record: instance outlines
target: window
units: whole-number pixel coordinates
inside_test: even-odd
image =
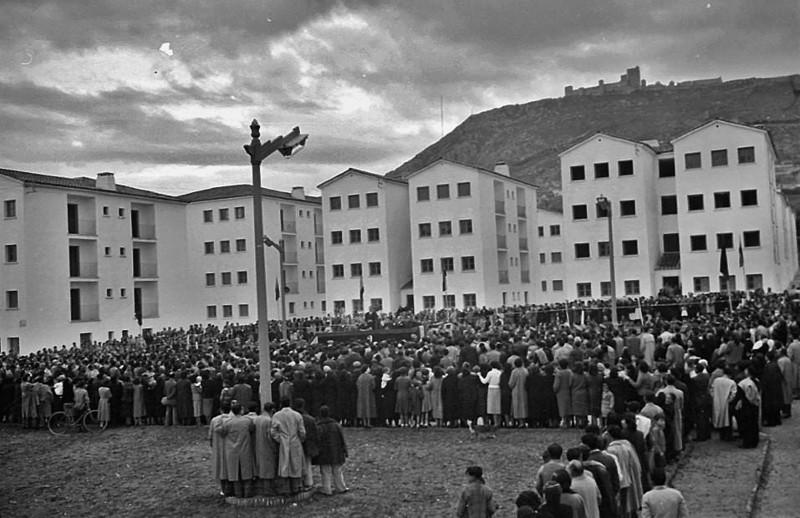
[[[714,192],[714,205],[715,209],[729,208],[731,207],[730,196],[730,192]]]
[[[249,308],[248,304],[240,304],[238,305],[239,317],[248,317],[249,315]]]
[[[469,308],[476,307],[477,303],[476,294],[472,293],[466,293],[468,294],[463,294],[462,298],[464,307]]]
[[[112,255],[112,251],[111,247],[107,246],[105,247],[104,248],[104,254],[106,257],[110,257]]]
[[[423,301],[423,308],[426,309],[433,309],[435,306],[435,297],[433,296],[427,295],[422,297]]]
[[[607,241],[601,241],[597,243],[598,255],[600,257],[605,257],[609,256],[610,251],[609,246],[609,242]]]
[[[677,205],[677,195],[670,195],[666,196],[661,196],[661,215],[673,215],[678,213]]]
[[[329,198],[329,202],[330,210],[333,211],[337,210],[341,210],[342,206],[341,202],[341,198],[340,196],[337,196]]]
[[[289,314],[294,314],[295,312],[295,302],[289,302],[288,305],[288,310]]]
[[[370,307],[376,309],[374,310],[379,311],[383,310],[383,302],[382,298],[371,298],[370,301]],[[312,308],[313,306],[313,301],[312,303]]]
[[[608,211],[607,207],[598,203],[595,204],[596,212],[596,218],[600,219],[601,218],[607,218],[608,216]]]
[[[450,188],[449,184],[440,184],[436,186],[437,194],[437,199],[450,199]]]
[[[351,209],[355,209],[360,208],[360,195],[358,194],[351,194],[353,195],[348,195],[348,208]]]
[[[419,226],[419,236],[420,238],[427,237],[431,237],[432,233],[431,228],[431,224],[429,223],[420,223]]]
[[[111,288],[107,288],[106,291],[106,295],[105,295],[107,299],[113,298],[113,289]]]
[[[438,223],[439,229],[439,236],[452,236],[452,221],[441,221]]]
[[[561,263],[562,261],[562,253],[560,252],[551,252],[551,263]]]
[[[19,309],[19,300],[18,291],[14,290],[6,291],[6,309]]]
[[[711,150],[711,163],[712,167],[719,166],[727,166],[728,164],[727,149],[722,149],[718,150]]]
[[[332,265],[332,277],[335,278],[343,278],[344,276],[344,265],[342,264],[336,264]]]
[[[733,249],[733,233],[717,233],[716,235],[717,249]]]
[[[239,220],[245,218],[245,207],[243,206],[238,206],[234,208],[234,211],[235,219]]]
[[[455,307],[455,295],[453,294],[447,294],[443,295],[443,306],[446,308],[451,308]]]
[[[230,241],[228,240],[222,240],[224,241],[220,241],[220,253],[230,253],[231,250],[230,245]]]
[[[563,280],[553,280],[552,283],[552,291],[563,291]]]
[[[15,244],[5,245],[5,263],[17,263],[17,245]]]
[[[444,271],[450,272],[454,271],[454,261],[453,257],[444,257],[440,259],[441,269]]]
[[[674,159],[664,159],[658,161],[658,174],[659,178],[675,177],[675,163]]]
[[[475,261],[474,256],[462,256],[461,259],[461,267],[462,271],[475,271]]]
[[[753,189],[751,190],[744,190],[740,191],[741,203],[742,206],[754,206],[758,205],[758,201],[757,190]]]
[[[589,243],[575,243],[574,245],[575,255],[576,259],[586,258],[590,258],[590,248]]]
[[[353,277],[362,277],[363,274],[362,265],[361,263],[351,263],[350,266],[350,276]]]
[[[706,235],[691,235],[690,238],[690,247],[691,251],[703,251],[707,250],[707,246]]]
[[[577,286],[577,291],[578,297],[592,297],[591,283],[577,283],[576,288]]]
[[[214,242],[205,242],[204,244],[204,248],[205,254],[214,254]]]
[[[710,286],[709,277],[705,276],[693,277],[693,286],[694,292],[700,293],[704,292],[708,292],[710,290]]]
[[[421,187],[417,187],[417,201],[429,201],[430,199],[430,190],[429,186],[419,186]]]
[[[762,274],[746,274],[746,290],[756,290],[763,289],[763,279]]]
[[[207,273],[205,274],[206,282],[206,286],[215,286],[216,282],[215,281],[215,273]]]
[[[618,161],[618,176],[629,176],[634,174],[634,166],[632,160]]]
[[[704,200],[702,194],[694,194],[690,195],[687,195],[688,211],[702,211],[704,208]]]
[[[332,231],[331,234],[331,241],[333,245],[342,244],[343,242],[343,235],[342,231]]]
[[[743,243],[744,247],[758,247],[761,245],[760,240],[760,231],[756,230],[754,231],[747,231],[743,232]]]
[[[459,230],[461,235],[469,234],[473,234],[473,227],[471,219],[463,219],[459,221]]]
[[[221,275],[221,284],[227,286],[227,285],[231,285],[232,281],[232,276],[231,272],[222,272]]]
[[[639,280],[625,280],[624,283],[625,295],[640,295],[640,284]]]
[[[575,166],[570,166],[570,175],[571,181],[580,181],[585,180],[585,169],[583,165],[579,165]]]
[[[629,256],[638,255],[638,240],[622,240],[622,250],[623,256]]]
[[[754,163],[755,161],[754,147],[750,146],[748,147],[742,147],[738,148],[737,152],[738,158],[738,163],[741,164],[750,163]]]
[[[235,244],[237,253],[238,252],[242,252],[246,251],[246,240],[244,239],[236,239]]]
[[[379,262],[371,262],[368,264],[369,270],[369,275],[372,276],[380,276],[381,274],[381,263]]]
[[[471,197],[471,182],[458,182],[457,185],[457,195],[459,198],[466,197]]]
[[[543,226],[538,226],[537,230],[538,234],[538,237],[544,237],[545,233],[544,228]]]
[[[690,169],[697,169],[702,167],[701,153],[697,152],[692,152],[694,153],[689,153],[685,154],[684,158],[685,162],[685,169],[689,170]]]
[[[550,225],[549,232],[550,230],[550,236],[560,236],[560,225]]]
[[[125,218],[125,209],[123,208],[119,208],[118,211],[118,217],[121,218]]]
[[[5,200],[4,205],[4,218],[16,218],[16,200]]]
[[[378,242],[380,239],[380,233],[379,228],[368,228],[367,231],[368,242]]]
[[[547,292],[547,282],[548,281],[544,280],[542,281],[541,282],[541,291],[543,292]]]
[[[680,241],[678,233],[669,233],[662,236],[663,248],[664,253],[676,252],[680,252]]]
[[[421,273],[431,273],[434,271],[433,260],[434,259],[428,258],[424,259],[420,259],[420,265]]]
[[[219,220],[222,221],[228,221],[229,219],[229,209],[227,208],[223,208],[219,209]]]
[[[584,203],[580,205],[573,205],[572,210],[573,220],[584,220],[588,218],[587,211],[587,207]]]
[[[540,253],[539,256],[540,264],[546,264],[546,253]]]
[[[610,281],[601,281],[600,284],[600,293],[601,297],[610,297],[611,293],[611,285]]]
[[[378,194],[377,192],[373,192],[371,193],[366,193],[366,206],[369,207],[377,207],[379,203],[378,200]]]
[[[126,298],[126,290],[125,288],[121,288],[120,291],[120,298]]]
[[[349,242],[352,244],[361,242],[361,230],[359,229],[351,229],[349,232]]]
[[[636,212],[636,204],[635,200],[620,200],[620,216],[635,216]]]
[[[207,311],[207,318],[216,318],[217,316],[217,309],[215,305],[210,305],[206,307]]]
[[[345,310],[345,301],[343,300],[335,300],[334,303],[334,313],[337,314],[343,314]]]
[[[610,172],[609,163],[605,162],[601,163],[594,163],[594,175],[595,179],[609,178]]]
[[[248,275],[247,271],[238,271],[237,274],[237,283],[240,284],[247,284],[248,280]]]
[[[120,247],[119,251],[119,255],[122,257],[125,257],[126,255],[126,248],[124,247]],[[213,251],[212,252],[213,254]]]
[[[109,217],[110,215],[110,210],[109,206],[103,206],[102,209],[102,215],[105,217]]]
[[[232,305],[224,305],[222,306],[223,312],[223,318],[228,318],[232,317],[233,313],[233,310]]]

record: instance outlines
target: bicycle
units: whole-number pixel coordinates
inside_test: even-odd
[[[68,408],[64,411],[56,412],[52,414],[48,423],[48,427],[50,432],[55,435],[64,435],[69,431],[77,429],[92,433],[98,433],[104,431],[108,423],[99,421],[99,414],[97,410],[88,409],[75,418],[73,409]]]

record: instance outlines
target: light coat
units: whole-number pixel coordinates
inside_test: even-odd
[[[278,476],[285,478],[301,478],[303,473],[304,453],[302,443],[305,439],[306,433],[302,415],[291,408],[287,407],[275,413],[272,418],[271,435],[279,444],[279,451]]]
[[[246,416],[234,415],[225,421],[222,427],[225,438],[225,461],[229,480],[233,481],[246,480],[252,480],[255,476],[255,467],[252,436],[255,426],[252,420]]]

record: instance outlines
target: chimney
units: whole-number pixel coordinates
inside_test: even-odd
[[[502,161],[500,161],[495,164],[494,168],[494,172],[507,177],[510,177],[510,172],[509,167],[506,162]]]
[[[292,188],[291,192],[291,196],[296,199],[301,200],[305,200],[305,196],[304,189],[302,186],[296,186]]]
[[[97,173],[96,184],[96,188],[109,191],[116,191],[116,187],[114,173],[108,172]]]

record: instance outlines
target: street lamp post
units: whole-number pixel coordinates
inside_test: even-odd
[[[255,118],[250,125],[252,139],[250,144],[243,147],[249,156],[252,168],[254,237],[258,330],[259,373],[260,377],[259,392],[261,403],[271,402],[271,367],[269,345],[269,326],[267,312],[266,272],[264,247],[263,242],[263,225],[261,175],[260,167],[263,160],[276,151],[280,151],[282,155],[289,157],[304,146],[308,135],[301,135],[297,126],[288,134],[262,144],[260,140],[260,126]]]
[[[608,220],[608,246],[609,258],[610,280],[611,315],[612,325],[617,328],[618,323],[615,272],[615,259],[613,235],[612,208],[612,202],[602,194],[596,198],[598,207],[606,212],[606,216]]]
[[[285,250],[284,241],[281,239],[279,243],[272,241],[268,236],[263,236],[264,243],[268,246],[275,248],[279,253],[280,281],[281,318],[282,324],[282,335],[284,340],[288,340],[288,331],[286,321],[286,312],[285,289],[286,285],[285,272]]]

